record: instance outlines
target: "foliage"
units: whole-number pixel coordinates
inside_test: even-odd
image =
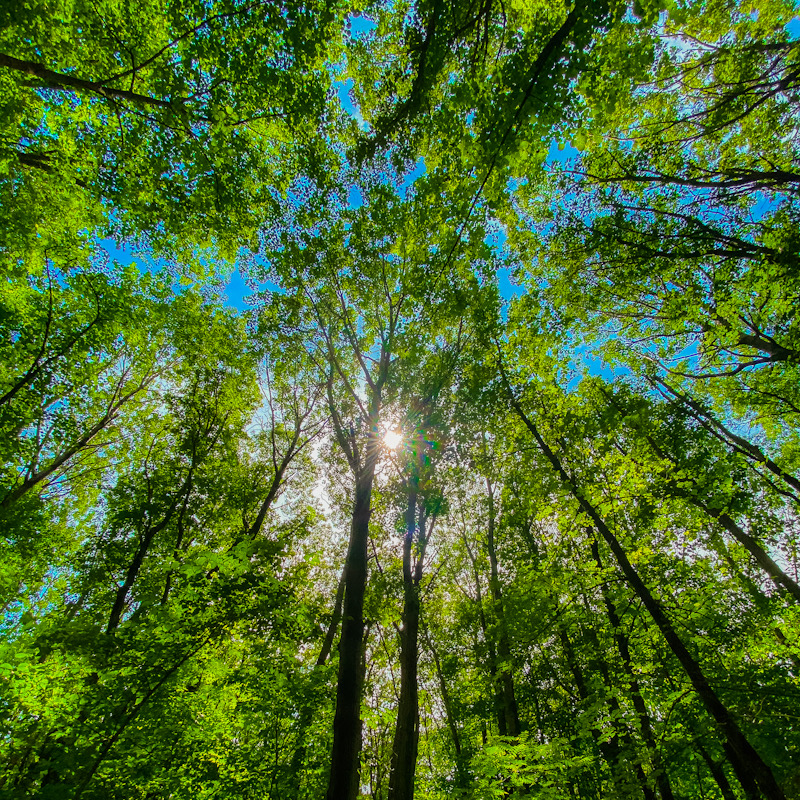
[[[0,798],[306,798],[396,800],[531,798],[553,799],[799,798],[800,498],[798,263],[798,53],[794,4],[783,0],[551,4],[540,2],[271,3],[234,0],[39,0],[0,7],[0,726]],[[243,311],[223,303],[222,284],[235,266],[252,292]]]

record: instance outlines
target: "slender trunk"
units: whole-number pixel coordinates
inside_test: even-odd
[[[321,667],[326,663],[332,649],[334,639],[340,623],[342,615],[342,607],[346,581],[346,565],[344,566],[338,582],[331,621],[329,626],[319,655],[316,661],[316,666]]]
[[[694,689],[707,711],[717,724],[729,750],[732,765],[742,785],[747,785],[754,778],[766,798],[770,800],[786,800],[771,770],[745,736],[725,705],[721,702],[708,681],[699,664],[689,652],[659,603],[641,579],[614,535],[587,501],[583,500],[582,505],[592,519],[614,555],[627,581],[639,597],[661,632],[670,649],[681,664]]]
[[[266,495],[260,506],[255,520],[245,534],[247,539],[252,540],[259,535],[267,515],[283,484],[285,472],[299,451],[298,445],[301,433],[300,423],[299,423],[289,446],[280,463],[275,465],[275,472]]]
[[[724,772],[720,763],[714,760],[698,739],[693,744],[707,765],[712,776],[720,789],[724,800],[737,800],[737,797],[732,788]]]
[[[244,524],[241,530],[228,547],[228,552],[232,553],[238,545],[245,541],[253,542],[260,533],[267,515],[282,485],[285,472],[297,452],[296,446],[299,439],[300,431],[298,430],[290,447],[279,466],[276,465],[276,470],[265,498],[260,505],[254,523],[248,527]],[[208,572],[209,577],[220,572],[217,565]],[[341,608],[341,599],[336,607]]]
[[[502,736],[507,735],[506,718],[503,709],[503,699],[498,689],[497,674],[497,654],[494,639],[489,630],[485,613],[478,569],[475,557],[465,535],[462,538],[465,544],[472,567],[476,590],[479,618],[482,633],[487,644],[489,658],[488,665],[493,695],[492,698],[493,706],[498,726],[498,733]]]
[[[210,636],[184,656],[173,666],[169,668],[153,687],[149,689],[124,717],[112,735],[105,741],[81,782],[77,787],[72,800],[79,800],[84,791],[92,780],[96,772],[125,730],[136,718],[141,711],[153,698],[161,688],[188,660],[194,656],[211,640]]]
[[[460,760],[462,752],[460,737],[454,714],[452,701],[442,668],[439,656],[432,639],[425,633],[425,643],[430,652],[433,657],[435,669],[445,711],[446,718],[453,742],[456,758],[456,765],[458,771],[461,767]]]
[[[631,753],[637,749],[631,730],[625,721],[625,716],[619,702],[603,653],[602,647],[594,627],[590,624],[586,629],[586,635],[592,646],[593,655],[590,659],[590,668],[600,675],[607,692],[606,696],[610,712],[610,718],[615,721],[615,731],[608,742],[614,747],[616,771],[620,782],[626,781],[625,791],[629,795],[634,793],[637,784],[646,800],[656,800],[656,796],[643,770],[641,762],[637,760],[633,766],[635,776],[632,782],[630,771],[631,764],[624,755],[622,748],[626,746]],[[584,596],[584,605],[589,609],[589,603]]]
[[[722,441],[734,446],[736,450],[759,464],[763,464],[771,472],[782,479],[796,490],[800,491],[800,480],[792,474],[787,472],[771,459],[757,446],[742,437],[735,434],[720,422],[698,402],[691,397],[680,393],[661,379],[656,378],[652,380],[688,407],[693,416]]]
[[[592,720],[589,729],[593,740],[603,759],[608,766],[615,789],[615,793],[625,795],[624,787],[620,785],[619,769],[620,765],[620,755],[618,742],[615,736],[607,740],[603,738]],[[583,670],[577,660],[573,646],[568,634],[563,625],[558,625],[558,632],[562,647],[569,670],[572,675],[582,706],[588,710],[590,697],[590,693]],[[597,776],[599,783],[599,788],[602,788],[602,780],[598,762]]]
[[[374,467],[373,455],[368,452],[364,465],[357,474],[349,544],[346,562],[345,589],[341,639],[339,647],[339,664],[331,762],[326,800],[356,800],[359,786],[361,739],[361,723],[360,712],[363,676],[361,665],[364,630],[363,608],[367,577],[367,551]]]
[[[161,529],[160,525],[147,529],[135,551],[134,556],[129,566],[122,584],[117,589],[106,630],[107,635],[112,633],[118,628],[127,603],[128,595],[137,577],[145,556],[156,534]]]
[[[388,800],[413,800],[415,774],[418,748],[419,724],[418,691],[417,684],[419,619],[420,615],[419,576],[414,574],[412,551],[416,530],[419,475],[415,474],[411,476],[403,551],[403,573],[404,601],[400,659],[401,683],[391,761],[388,791]]]
[[[637,679],[634,672],[628,637],[625,633],[613,601],[609,594],[608,586],[604,581],[601,585],[601,591],[608,618],[613,631],[614,640],[627,677],[633,706],[638,718],[642,737],[649,752],[659,792],[663,800],[674,800],[674,796],[664,762],[661,757],[653,732],[649,714]],[[604,570],[600,555],[598,543],[595,539],[592,543],[592,553],[600,571]]]
[[[173,558],[177,563],[180,557],[185,532],[184,521],[190,496],[190,492],[186,492],[184,498],[182,507],[176,521],[177,534],[173,550]],[[162,593],[160,604],[163,606],[168,602],[172,587],[173,570],[169,570],[166,575],[164,589]]]
[[[49,477],[81,451],[87,448],[95,437],[103,430],[113,423],[121,407],[147,386],[152,381],[150,377],[132,391],[120,397],[108,407],[106,413],[77,440],[42,469],[34,472],[24,481],[9,492],[0,502],[0,508],[6,508],[10,506],[37,485]]]
[[[0,507],[8,508],[34,487],[49,477],[81,451],[85,449],[98,434],[112,422],[116,415],[116,411],[106,414],[86,431],[80,438],[55,458],[44,468],[34,472],[20,484],[11,490],[0,502]]]
[[[753,537],[746,533],[727,513],[710,507],[696,496],[690,496],[692,504],[704,511],[707,515],[717,520],[739,543],[743,545],[777,586],[789,592],[796,601],[800,602],[800,585],[787,575],[771,557],[764,550]]]
[[[495,523],[494,488],[487,477],[489,508],[487,532],[487,546],[490,565],[490,583],[497,634],[497,646],[499,658],[499,696],[502,702],[501,712],[504,718],[507,735],[517,737],[520,733],[520,725],[511,662],[511,652],[499,578],[497,554],[495,544]]]
[[[792,648],[781,628],[774,622],[770,608],[770,600],[749,576],[744,573],[739,569],[721,536],[712,539],[712,545],[716,551],[726,562],[729,566],[732,574],[750,596],[755,606],[765,617],[776,639],[784,649],[786,657],[792,661],[796,671],[800,672],[800,660]]]
[[[290,769],[290,790],[289,797],[299,797],[301,785],[301,775],[307,749],[306,742],[306,733],[313,719],[314,709],[309,703],[303,705],[298,726],[297,746],[293,752]],[[315,667],[323,667],[330,655],[337,630],[341,621],[345,582],[346,564],[339,578],[331,621],[320,651],[315,663]]]
[[[157,524],[147,527],[135,552],[127,571],[122,585],[118,587],[106,630],[106,634],[112,634],[119,625],[127,602],[128,595],[138,575],[145,557],[156,535],[168,525],[176,510],[181,497],[191,492],[192,476],[192,469],[162,518]]]
[[[687,488],[679,487],[673,482],[671,490],[675,497],[685,498],[692,504],[717,521],[738,541],[744,546],[778,587],[787,590],[796,600],[800,601],[800,585],[789,577],[767,553],[753,537],[748,534],[724,511],[711,507],[694,491]],[[660,458],[679,466],[677,460],[666,453],[650,435],[636,426],[643,435],[655,454]],[[608,401],[618,409],[622,410],[608,393],[601,390]]]
[[[512,396],[512,406],[532,435],[540,449],[562,481],[603,538],[614,556],[627,582],[637,595],[658,627],[668,646],[683,668],[700,700],[716,724],[730,750],[734,769],[743,785],[752,778],[768,800],[787,800],[771,770],[745,736],[728,710],[715,693],[699,665],[675,630],[659,602],[644,583],[614,534],[565,469],[560,460],[543,439],[533,421],[528,418],[518,401]]]
[[[53,310],[52,285],[50,285],[48,315],[46,321],[41,344],[33,363],[23,376],[17,380],[13,386],[0,397],[0,406],[12,401],[18,392],[30,384],[46,369],[53,363],[67,354],[72,347],[82,338],[88,334],[94,326],[98,324],[101,318],[99,306],[99,299],[97,299],[97,312],[92,320],[67,341],[57,352],[42,360],[46,350],[54,315]],[[18,157],[21,163],[26,163],[24,154],[18,152]],[[39,164],[38,167],[52,172],[51,168]]]

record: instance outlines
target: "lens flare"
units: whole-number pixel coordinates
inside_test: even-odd
[[[391,449],[396,449],[400,444],[403,438],[402,433],[395,431],[387,431],[383,438],[384,444]]]

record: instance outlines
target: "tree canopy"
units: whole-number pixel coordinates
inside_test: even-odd
[[[0,799],[471,800],[532,797],[541,800],[800,799],[800,27],[788,0],[653,0],[344,2],[237,0],[29,0],[0,7],[0,764]],[[234,274],[248,287],[241,304],[225,298]]]

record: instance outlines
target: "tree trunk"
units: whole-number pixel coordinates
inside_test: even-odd
[[[415,774],[418,748],[419,726],[418,691],[417,684],[419,619],[420,613],[419,580],[422,574],[414,574],[412,550],[416,529],[418,489],[419,476],[415,474],[411,477],[403,552],[403,572],[404,602],[400,660],[401,684],[391,762],[388,792],[388,800],[413,800]]]
[[[440,659],[437,651],[430,636],[424,630],[426,645],[433,657],[434,663],[439,684],[446,716],[448,727],[450,731],[456,756],[456,765],[457,771],[460,775],[463,766],[461,762],[462,748],[457,724],[453,712],[453,706],[452,701],[443,672]]]
[[[361,666],[364,631],[363,607],[367,578],[367,550],[371,509],[371,497],[374,474],[374,460],[369,452],[362,468],[357,475],[350,536],[345,573],[345,590],[341,638],[339,648],[339,664],[331,762],[326,800],[355,800],[359,787],[361,739],[361,723],[360,712],[363,676]]]
[[[624,713],[615,692],[615,687],[605,660],[601,643],[594,627],[590,624],[586,629],[586,637],[590,642],[594,652],[589,661],[590,668],[599,674],[607,691],[607,700],[610,711],[610,718],[615,721],[616,729],[608,742],[614,749],[616,772],[621,783],[625,782],[625,793],[629,795],[634,794],[636,784],[641,788],[645,800],[657,800],[638,758],[633,766],[626,758],[622,747],[626,746],[631,753],[637,749],[630,726],[626,723]],[[584,595],[584,605],[589,611],[589,604]],[[630,773],[632,766],[635,776]]]
[[[577,501],[583,511],[592,521],[613,554],[626,580],[637,595],[658,627],[668,646],[683,668],[694,689],[707,711],[714,720],[729,749],[733,767],[743,786],[750,780],[755,780],[760,790],[768,800],[787,800],[769,767],[746,738],[726,707],[720,700],[708,682],[699,664],[690,653],[657,600],[639,576],[616,537],[565,469],[560,460],[543,439],[533,421],[528,418],[518,401],[512,395],[511,404],[566,487]]]
[[[690,413],[720,440],[731,446],[758,464],[762,464],[775,475],[782,479],[796,490],[800,491],[800,480],[792,474],[786,471],[764,453],[759,447],[728,429],[698,402],[691,397],[680,393],[664,381],[655,377],[651,382],[660,386],[690,409]]]
[[[628,638],[624,631],[613,600],[610,596],[607,583],[603,582],[600,587],[609,622],[612,628],[615,643],[619,652],[628,681],[632,702],[638,718],[642,737],[649,752],[659,792],[663,800],[674,800],[674,796],[669,778],[655,739],[648,711],[637,679],[634,673]],[[592,553],[599,569],[603,571],[603,564],[600,555],[598,543],[595,539],[592,543]]]
[[[502,598],[502,593],[499,578],[497,554],[495,544],[495,523],[494,488],[487,477],[487,484],[489,504],[489,514],[487,530],[487,545],[490,564],[490,584],[497,635],[497,646],[499,658],[499,679],[498,694],[502,704],[501,713],[504,718],[506,734],[510,736],[518,736],[521,732],[513,676],[511,669],[511,651]]]
[[[59,454],[45,467],[34,471],[20,484],[12,489],[0,502],[0,509],[9,507],[37,485],[49,477],[81,451],[87,448],[95,437],[114,422],[122,406],[151,383],[155,375],[141,382],[133,391],[121,396],[111,403],[104,415],[70,446]]]
[[[619,795],[624,795],[624,788],[621,784],[619,771],[620,763],[620,756],[618,740],[615,735],[608,740],[602,738],[601,733],[594,724],[589,724],[589,730],[593,740],[603,759],[607,764],[615,790],[612,794]],[[558,633],[566,661],[576,687],[581,704],[588,710],[590,703],[590,691],[582,668],[577,660],[573,646],[565,627],[559,624]],[[602,789],[602,778],[598,763],[597,770],[598,789]]]
[[[700,741],[695,741],[694,745],[707,765],[725,800],[737,800],[737,796],[733,791],[720,763],[714,760],[708,752],[703,746]]]
[[[770,600],[749,576],[739,569],[723,539],[719,536],[714,538],[711,543],[715,550],[728,564],[733,576],[750,596],[757,609],[764,615],[766,624],[770,627],[776,639],[784,650],[784,655],[791,660],[796,671],[800,673],[800,660],[779,625],[773,618],[769,608]]]
[[[313,719],[314,709],[307,701],[302,708],[298,725],[297,745],[293,753],[290,765],[290,790],[289,797],[296,798],[300,796],[302,769],[304,764],[307,749],[306,740],[306,733]],[[346,569],[345,565],[338,582],[333,611],[331,620],[319,654],[315,663],[315,667],[320,668],[324,666],[331,652],[335,635],[341,621]]]
[[[119,625],[127,602],[128,595],[137,577],[145,557],[156,535],[168,525],[173,516],[182,497],[188,497],[191,491],[193,467],[192,466],[186,479],[167,509],[162,519],[156,524],[146,528],[137,547],[127,571],[122,585],[118,587],[106,630],[106,634],[112,634]]]
[[[710,507],[697,496],[691,496],[689,501],[708,515],[719,522],[738,542],[742,544],[769,576],[778,588],[787,590],[796,601],[800,602],[800,585],[786,574],[758,543],[755,539],[743,530],[727,513]]]
[[[489,656],[488,661],[488,666],[493,694],[492,698],[493,708],[497,722],[499,735],[503,736],[507,735],[506,718],[503,708],[503,699],[498,687],[497,676],[497,655],[494,638],[489,629],[484,609],[482,592],[477,564],[475,557],[465,535],[462,536],[473,570],[473,575],[475,583],[479,618],[483,635],[486,642]]]
[[[744,546],[778,587],[787,590],[796,600],[800,601],[800,585],[789,577],[766,552],[755,539],[743,530],[728,514],[723,511],[712,507],[700,497],[698,493],[687,488],[679,487],[673,481],[671,491],[674,496],[687,499],[691,503],[712,518],[717,520],[732,536]],[[668,455],[646,432],[635,426],[643,435],[657,456],[674,464],[680,466],[674,457]],[[612,405],[621,410],[610,395],[603,391],[603,393]]]

